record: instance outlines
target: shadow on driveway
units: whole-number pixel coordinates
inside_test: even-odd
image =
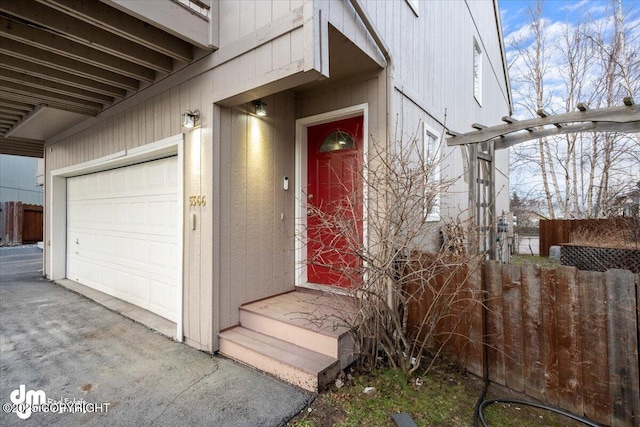
[[[229,360],[201,352],[160,335],[89,300],[42,278],[42,251],[36,247],[18,248],[0,248],[0,403],[4,404],[0,416],[0,426],[58,425],[71,426],[79,425],[254,426],[282,426],[309,403],[313,395]],[[25,385],[25,390],[42,390],[48,399],[86,402],[84,408],[94,411],[85,413],[33,413],[25,422],[14,413],[6,413],[12,391],[19,389],[19,385]]]

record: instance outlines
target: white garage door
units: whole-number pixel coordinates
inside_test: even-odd
[[[177,318],[178,288],[178,263],[181,262],[178,250],[178,213],[179,205],[178,195],[177,156],[67,179],[67,278],[141,307],[175,322]]]

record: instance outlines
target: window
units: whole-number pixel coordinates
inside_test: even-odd
[[[482,106],[482,67],[483,57],[482,52],[478,43],[474,37],[473,56],[473,78],[474,96],[477,102]]]
[[[333,132],[324,139],[320,147],[319,152],[325,152],[336,151],[340,150],[353,149],[355,145],[353,138],[348,133],[343,131],[338,130]]]
[[[424,209],[425,221],[440,221],[440,196],[439,192],[440,178],[440,165],[441,155],[439,138],[434,130],[424,123],[423,143],[424,141],[424,158],[429,166],[428,170],[431,172],[425,176],[425,197]]]
[[[211,16],[210,6],[207,1],[199,0],[172,0],[176,3],[193,13],[207,20],[209,20]]]

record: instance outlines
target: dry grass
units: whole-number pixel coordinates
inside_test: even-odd
[[[629,249],[637,249],[639,245],[637,237],[637,233],[633,233],[634,230],[627,228],[608,228],[604,227],[592,228],[584,228],[580,227],[573,231],[570,236],[570,243],[577,245],[601,247],[606,248]]]

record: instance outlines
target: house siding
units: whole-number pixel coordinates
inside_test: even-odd
[[[220,237],[220,266],[219,270],[220,298],[219,315],[221,329],[239,323],[238,307],[244,303],[294,289],[294,170],[295,136],[294,132],[295,100],[293,93],[284,92],[264,99],[267,105],[269,115],[262,119],[251,114],[252,105],[246,104],[236,108],[222,108],[220,114]],[[283,188],[283,179],[286,175],[290,181],[290,189],[286,192]]]
[[[500,118],[510,114],[508,91],[503,68],[496,14],[493,1],[420,1],[418,17],[406,2],[381,2],[373,0],[360,0],[391,52],[393,71],[393,93],[390,129],[400,129],[391,135],[392,140],[397,141],[415,136],[421,121],[445,137],[444,128],[462,133],[469,131],[471,123],[480,123],[488,126],[500,124]],[[442,200],[441,214],[455,218],[468,207],[468,184],[462,179],[457,179]],[[496,151],[496,210],[498,214],[509,208],[508,195],[508,150]],[[484,58],[482,79],[483,93],[482,106],[475,101],[473,86],[473,37],[480,43]],[[448,162],[441,172],[444,179],[462,178],[464,171],[461,147],[446,147],[443,153]]]
[[[377,68],[386,61],[349,1],[223,1],[217,2],[220,20],[219,49],[81,124],[47,141],[45,151],[46,177],[55,170],[98,159],[183,133],[180,115],[186,110],[201,110],[200,126],[184,133],[184,196],[205,195],[206,206],[184,206],[183,325],[186,343],[207,351],[217,350],[217,331],[238,324],[240,304],[294,289],[295,273],[295,120],[362,104],[367,104],[369,144],[386,144],[388,129],[393,140],[415,134],[421,121],[440,132],[444,126],[462,133],[473,121],[489,125],[510,112],[503,75],[495,72],[483,72],[485,98],[481,108],[473,99],[472,56],[473,38],[483,41],[487,60],[496,71],[502,67],[492,2],[476,6],[474,2],[420,2],[418,18],[404,1],[361,1],[391,52],[393,71]],[[345,35],[373,61],[353,65],[369,71],[316,81],[329,71],[327,23]],[[451,214],[467,203],[467,184],[459,179],[447,201]],[[462,158],[457,147],[446,170],[452,177],[462,174]],[[254,117],[250,100],[264,98],[269,112],[267,118]],[[51,188],[46,189],[47,216],[52,215]],[[507,152],[497,154],[497,164],[506,166]],[[289,191],[282,189],[283,177],[289,177]],[[391,93],[391,111],[386,111],[387,94]],[[196,214],[196,230],[191,227],[191,214]],[[46,251],[45,270],[50,264],[50,252]],[[501,188],[509,181],[498,174]]]

